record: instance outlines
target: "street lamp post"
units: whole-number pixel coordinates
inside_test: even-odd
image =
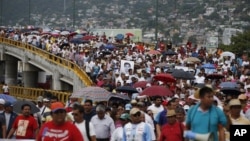
[[[75,28],[75,0],[73,0],[73,28]]]
[[[156,48],[157,50],[158,38],[158,8],[159,2],[160,1],[156,0],[156,4],[155,17],[155,36],[156,44]]]

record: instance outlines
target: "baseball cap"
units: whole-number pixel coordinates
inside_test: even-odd
[[[162,103],[163,106],[167,106],[168,102],[167,100],[164,100]]]
[[[51,101],[47,98],[44,98],[43,100],[44,102],[48,102]]]
[[[0,104],[4,105],[5,104],[5,100],[4,99],[0,99]]]
[[[145,104],[144,103],[140,101],[140,102],[137,103],[137,106],[145,106]]]
[[[44,97],[41,96],[37,97],[37,102],[43,102],[43,98]]]
[[[184,105],[183,109],[184,107],[184,110],[189,110],[190,106],[188,105]]]
[[[133,115],[141,111],[139,110],[141,109],[136,108],[132,108],[130,111],[130,115]]]
[[[130,116],[129,115],[128,113],[123,113],[122,115],[121,113],[120,119],[124,120],[128,120]]]
[[[127,110],[127,111],[131,110],[132,107],[133,106],[129,103],[125,105],[125,110]]]
[[[58,110],[65,110],[65,107],[63,103],[61,102],[55,102],[51,104],[51,108],[50,106],[52,112],[56,112]]]
[[[169,117],[177,115],[176,114],[174,110],[168,110],[166,116]]]
[[[239,99],[232,99],[231,101],[230,99],[229,106],[229,107],[234,106],[241,106],[241,101],[240,103]]]
[[[4,107],[12,107],[13,106],[11,102],[7,101],[6,101],[4,105]]]

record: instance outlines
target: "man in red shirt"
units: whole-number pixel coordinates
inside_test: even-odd
[[[9,138],[14,134],[12,133],[16,132],[16,139],[34,139],[37,134],[38,130],[38,124],[35,118],[33,116],[32,117],[30,112],[31,110],[31,106],[28,104],[24,104],[21,106],[22,112],[22,114],[16,117],[16,118],[13,125],[11,130],[10,131],[7,137],[8,138]]]
[[[55,102],[51,104],[51,111],[52,121],[50,121],[46,123],[42,126],[40,131],[37,137],[37,141],[52,141],[50,140],[57,141],[62,141],[60,140],[67,141],[83,141],[82,135],[81,134],[77,127],[69,121],[66,121],[66,110],[64,104],[60,102]]]
[[[162,127],[162,131],[160,137],[160,141],[184,141],[183,134],[184,129],[184,125],[183,124],[178,122],[176,118],[176,115],[175,110],[168,110],[166,116],[167,116],[167,120],[168,122]]]

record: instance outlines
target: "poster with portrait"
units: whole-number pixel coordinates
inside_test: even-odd
[[[132,69],[132,73],[134,70],[134,62],[133,61],[121,60],[121,65],[120,70],[121,74],[123,72],[126,74],[128,74],[129,69]]]

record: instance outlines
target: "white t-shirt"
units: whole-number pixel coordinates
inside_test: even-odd
[[[81,133],[83,137],[84,141],[89,141],[87,136],[85,124],[85,120],[81,123],[75,123],[77,122],[74,123]],[[90,122],[89,123],[89,132],[90,136],[95,136],[96,135],[93,124]]]
[[[157,114],[165,109],[163,107],[161,104],[159,107],[154,106],[156,105],[154,104],[153,104],[147,108],[147,110],[151,110],[153,112],[154,118],[155,120],[157,115]]]
[[[123,127],[120,127],[116,128],[112,134],[111,139],[111,141],[122,141],[123,137]]]
[[[198,77],[200,76],[195,76],[195,82],[198,83],[204,83],[205,79],[205,77],[204,76]]]
[[[9,87],[6,85],[5,84],[2,88],[4,93],[8,93],[8,91]]]

